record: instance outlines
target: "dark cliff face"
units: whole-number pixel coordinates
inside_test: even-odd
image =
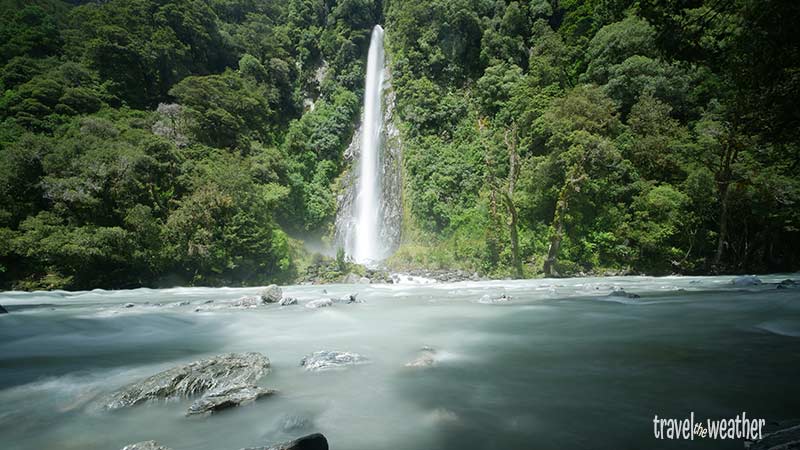
[[[383,98],[383,120],[381,132],[381,148],[379,164],[381,173],[381,194],[379,238],[382,245],[382,259],[390,256],[399,246],[402,227],[402,144],[395,114],[395,92],[392,86],[391,71],[387,55],[384,77]],[[358,187],[358,162],[360,151],[362,125],[359,125],[345,154],[349,165],[341,179],[337,198],[338,208],[335,223],[336,227],[334,241],[335,247],[350,248],[350,240],[354,238],[355,221],[353,215],[353,210]]]

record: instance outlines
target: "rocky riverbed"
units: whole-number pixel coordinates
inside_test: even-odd
[[[412,274],[396,283],[303,285],[255,288],[181,288],[158,290],[0,293],[0,302],[10,313],[0,315],[0,429],[4,450],[24,450],[36,448],[117,449],[136,443],[179,450],[227,450],[273,448],[319,432],[332,449],[375,450],[528,448],[531,441],[544,448],[674,448],[674,442],[653,440],[652,416],[685,413],[688,400],[697,417],[733,417],[741,411],[777,424],[795,418],[800,407],[797,381],[800,331],[800,292],[797,274],[751,277],[640,277],[441,282]],[[702,448],[741,448],[744,442],[706,441]],[[781,436],[793,436],[788,432],[770,436],[770,447]]]

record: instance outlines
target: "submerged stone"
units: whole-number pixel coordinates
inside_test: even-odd
[[[126,446],[121,449],[123,450],[172,450],[167,447],[161,445],[156,442],[151,440],[152,441],[145,441],[132,444]]]
[[[106,409],[117,409],[137,405],[148,401],[181,398],[204,393],[211,389],[242,384],[252,384],[270,372],[270,360],[260,353],[250,352],[248,353],[229,353],[169,369],[137,382],[131,384],[112,394],[105,403]]]
[[[329,450],[327,439],[321,433],[314,433],[294,440],[266,447],[254,447],[241,450]]]
[[[330,299],[319,299],[317,300],[313,300],[306,303],[305,306],[307,308],[314,309],[326,307],[329,307],[333,305],[333,301]]]
[[[762,284],[762,281],[758,277],[754,276],[739,276],[730,281],[732,285],[739,286],[757,286]]]
[[[8,312],[1,304],[0,307],[0,314],[7,314]]]
[[[276,390],[263,388],[254,385],[246,384],[237,384],[215,389],[206,393],[203,397],[192,403],[187,412],[187,415],[208,414],[249,403],[253,402],[265,396],[271,395],[277,392]]]
[[[242,308],[254,308],[259,306],[263,304],[263,299],[259,296],[244,296],[235,301],[231,306]]]
[[[366,363],[368,359],[363,356],[356,353],[337,351],[326,351],[324,350],[315,352],[307,356],[302,359],[300,365],[309,371],[320,371],[339,368]]]
[[[617,289],[608,294],[609,297],[615,297],[632,299],[636,299],[640,298],[640,295],[633,293],[629,293],[625,291],[622,289]]]
[[[435,364],[435,358],[436,350],[427,346],[422,347],[418,356],[412,361],[404,365],[407,367],[419,368],[430,367]]]
[[[504,293],[497,295],[493,295],[487,294],[482,296],[478,302],[484,304],[490,304],[505,303],[511,300],[512,297]]]

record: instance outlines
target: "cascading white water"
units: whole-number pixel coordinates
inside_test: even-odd
[[[381,105],[383,92],[384,70],[384,54],[383,41],[384,31],[380,25],[376,25],[372,32],[368,56],[363,111],[362,133],[360,150],[358,186],[354,212],[355,223],[353,239],[349,242],[350,248],[346,249],[349,256],[359,263],[373,262],[381,259],[383,251],[379,238],[381,197],[380,162],[381,137],[383,113]]]

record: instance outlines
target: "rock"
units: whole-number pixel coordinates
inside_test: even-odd
[[[782,280],[777,286],[777,289],[784,289],[795,288],[800,287],[800,283],[796,282],[795,280],[789,279],[784,279],[786,280]]]
[[[304,436],[295,440],[266,447],[258,447],[243,449],[241,450],[329,450],[327,439],[321,433],[317,433],[305,436]]]
[[[793,450],[800,449],[800,424],[795,421],[790,421],[790,427],[785,423],[781,425],[779,429],[763,434],[762,439],[752,442],[746,443],[744,447],[753,450]]]
[[[284,297],[277,303],[281,306],[297,305],[298,304],[298,300],[296,298],[292,297]]]
[[[323,351],[315,352],[307,356],[302,359],[300,365],[309,371],[319,371],[339,368],[343,368],[347,366],[362,364],[367,362],[366,358],[356,353],[336,351]]]
[[[731,284],[742,287],[745,286],[757,286],[762,284],[762,281],[758,277],[754,276],[741,276],[734,278],[731,282]]]
[[[168,448],[161,445],[156,442],[151,440],[152,441],[146,441],[140,442],[133,444],[128,445],[122,448],[122,450],[172,450]]]
[[[344,278],[342,282],[345,284],[355,284],[359,283],[360,277],[359,275],[351,272],[347,274]]]
[[[370,284],[371,282],[371,280],[369,278],[365,277],[361,277],[358,281],[359,284]]]
[[[249,353],[229,353],[169,369],[137,382],[131,384],[112,394],[105,402],[105,408],[112,410],[137,405],[148,401],[181,398],[204,393],[211,389],[244,384],[252,384],[270,372],[270,359],[259,353],[251,352]]]
[[[512,297],[504,293],[498,295],[493,295],[487,294],[481,297],[478,303],[487,304],[491,304],[504,303],[510,301]]]
[[[417,358],[410,362],[405,365],[407,367],[421,368],[434,366],[436,360],[434,359],[436,351],[432,348],[424,345],[421,349],[419,354]]]
[[[356,303],[364,303],[364,301],[360,300],[357,299],[357,293],[353,293],[353,294],[346,295],[342,297],[336,298],[331,298],[330,300],[335,303],[349,304]]]
[[[263,388],[249,384],[235,384],[212,390],[208,392],[201,398],[192,403],[187,412],[187,415],[208,414],[229,408],[256,401],[260,398],[276,393],[276,390]]]
[[[8,314],[8,312],[1,304],[0,307],[0,314]]]
[[[232,303],[232,307],[245,308],[254,308],[259,306],[263,304],[262,296],[244,296]]]
[[[622,289],[616,289],[607,295],[610,297],[616,297],[632,299],[636,299],[640,298],[640,295],[633,293],[629,293],[625,291]]]
[[[329,307],[333,305],[333,301],[330,299],[319,299],[317,300],[313,300],[306,303],[305,306],[307,308],[316,309],[318,308]]]
[[[122,306],[125,308],[132,308],[136,305],[133,303],[127,303]]]
[[[273,284],[266,287],[266,288],[261,291],[260,296],[263,302],[268,303],[274,303],[279,301],[282,297],[282,289],[278,286]]]

